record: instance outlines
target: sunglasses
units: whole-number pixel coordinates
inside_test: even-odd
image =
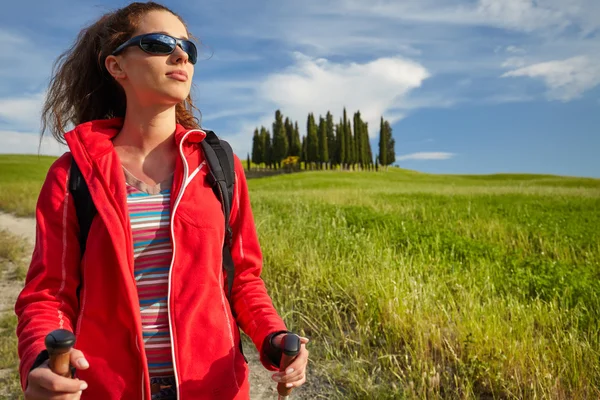
[[[122,44],[113,51],[112,55],[117,55],[126,48],[132,46],[137,46],[147,53],[155,55],[168,55],[173,53],[178,45],[188,54],[189,60],[192,64],[196,64],[198,55],[196,46],[192,41],[184,39],[180,39],[161,33],[150,33],[133,37]]]

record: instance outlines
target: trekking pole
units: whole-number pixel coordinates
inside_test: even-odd
[[[281,338],[277,337],[275,339],[275,346],[281,349],[283,353],[280,363],[280,371],[284,371],[293,361],[300,351],[300,347],[301,345],[299,336],[295,334],[289,333],[290,334],[281,335]],[[278,383],[277,390],[279,395],[278,399],[283,400],[287,399],[292,391],[292,388],[287,388],[285,383]]]
[[[52,371],[57,374],[64,377],[71,378],[72,376],[72,372],[70,366],[70,355],[69,353],[75,342],[75,335],[70,331],[63,329],[57,329],[48,334],[45,339],[45,345],[49,355],[49,366]]]

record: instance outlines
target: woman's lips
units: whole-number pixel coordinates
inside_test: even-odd
[[[166,73],[167,77],[180,81],[184,82],[188,80],[188,76],[186,72],[182,70],[175,70],[177,71],[173,71]]]

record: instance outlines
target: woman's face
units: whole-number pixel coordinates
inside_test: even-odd
[[[130,46],[117,56],[108,56],[106,65],[109,71],[125,89],[128,100],[133,96],[139,104],[144,106],[159,105],[171,106],[181,102],[189,95],[195,66],[189,61],[188,55],[179,45],[171,55],[154,55],[145,52],[137,46]],[[188,39],[187,29],[177,17],[166,11],[151,11],[144,16],[132,37],[147,33],[165,33],[176,38]]]

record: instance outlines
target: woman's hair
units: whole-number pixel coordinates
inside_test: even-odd
[[[64,143],[65,127],[70,123],[76,125],[93,120],[125,116],[126,106],[126,98],[124,89],[109,73],[105,66],[105,60],[118,46],[130,38],[136,30],[142,18],[150,11],[167,11],[178,17],[187,28],[181,17],[165,6],[152,2],[143,3],[135,2],[125,7],[104,15],[93,24],[81,30],[73,46],[58,57],[53,67],[51,80],[42,111],[42,137],[47,128],[59,142]],[[184,101],[176,105],[176,121],[187,128],[199,128],[199,120],[193,114],[194,107],[190,94]]]

